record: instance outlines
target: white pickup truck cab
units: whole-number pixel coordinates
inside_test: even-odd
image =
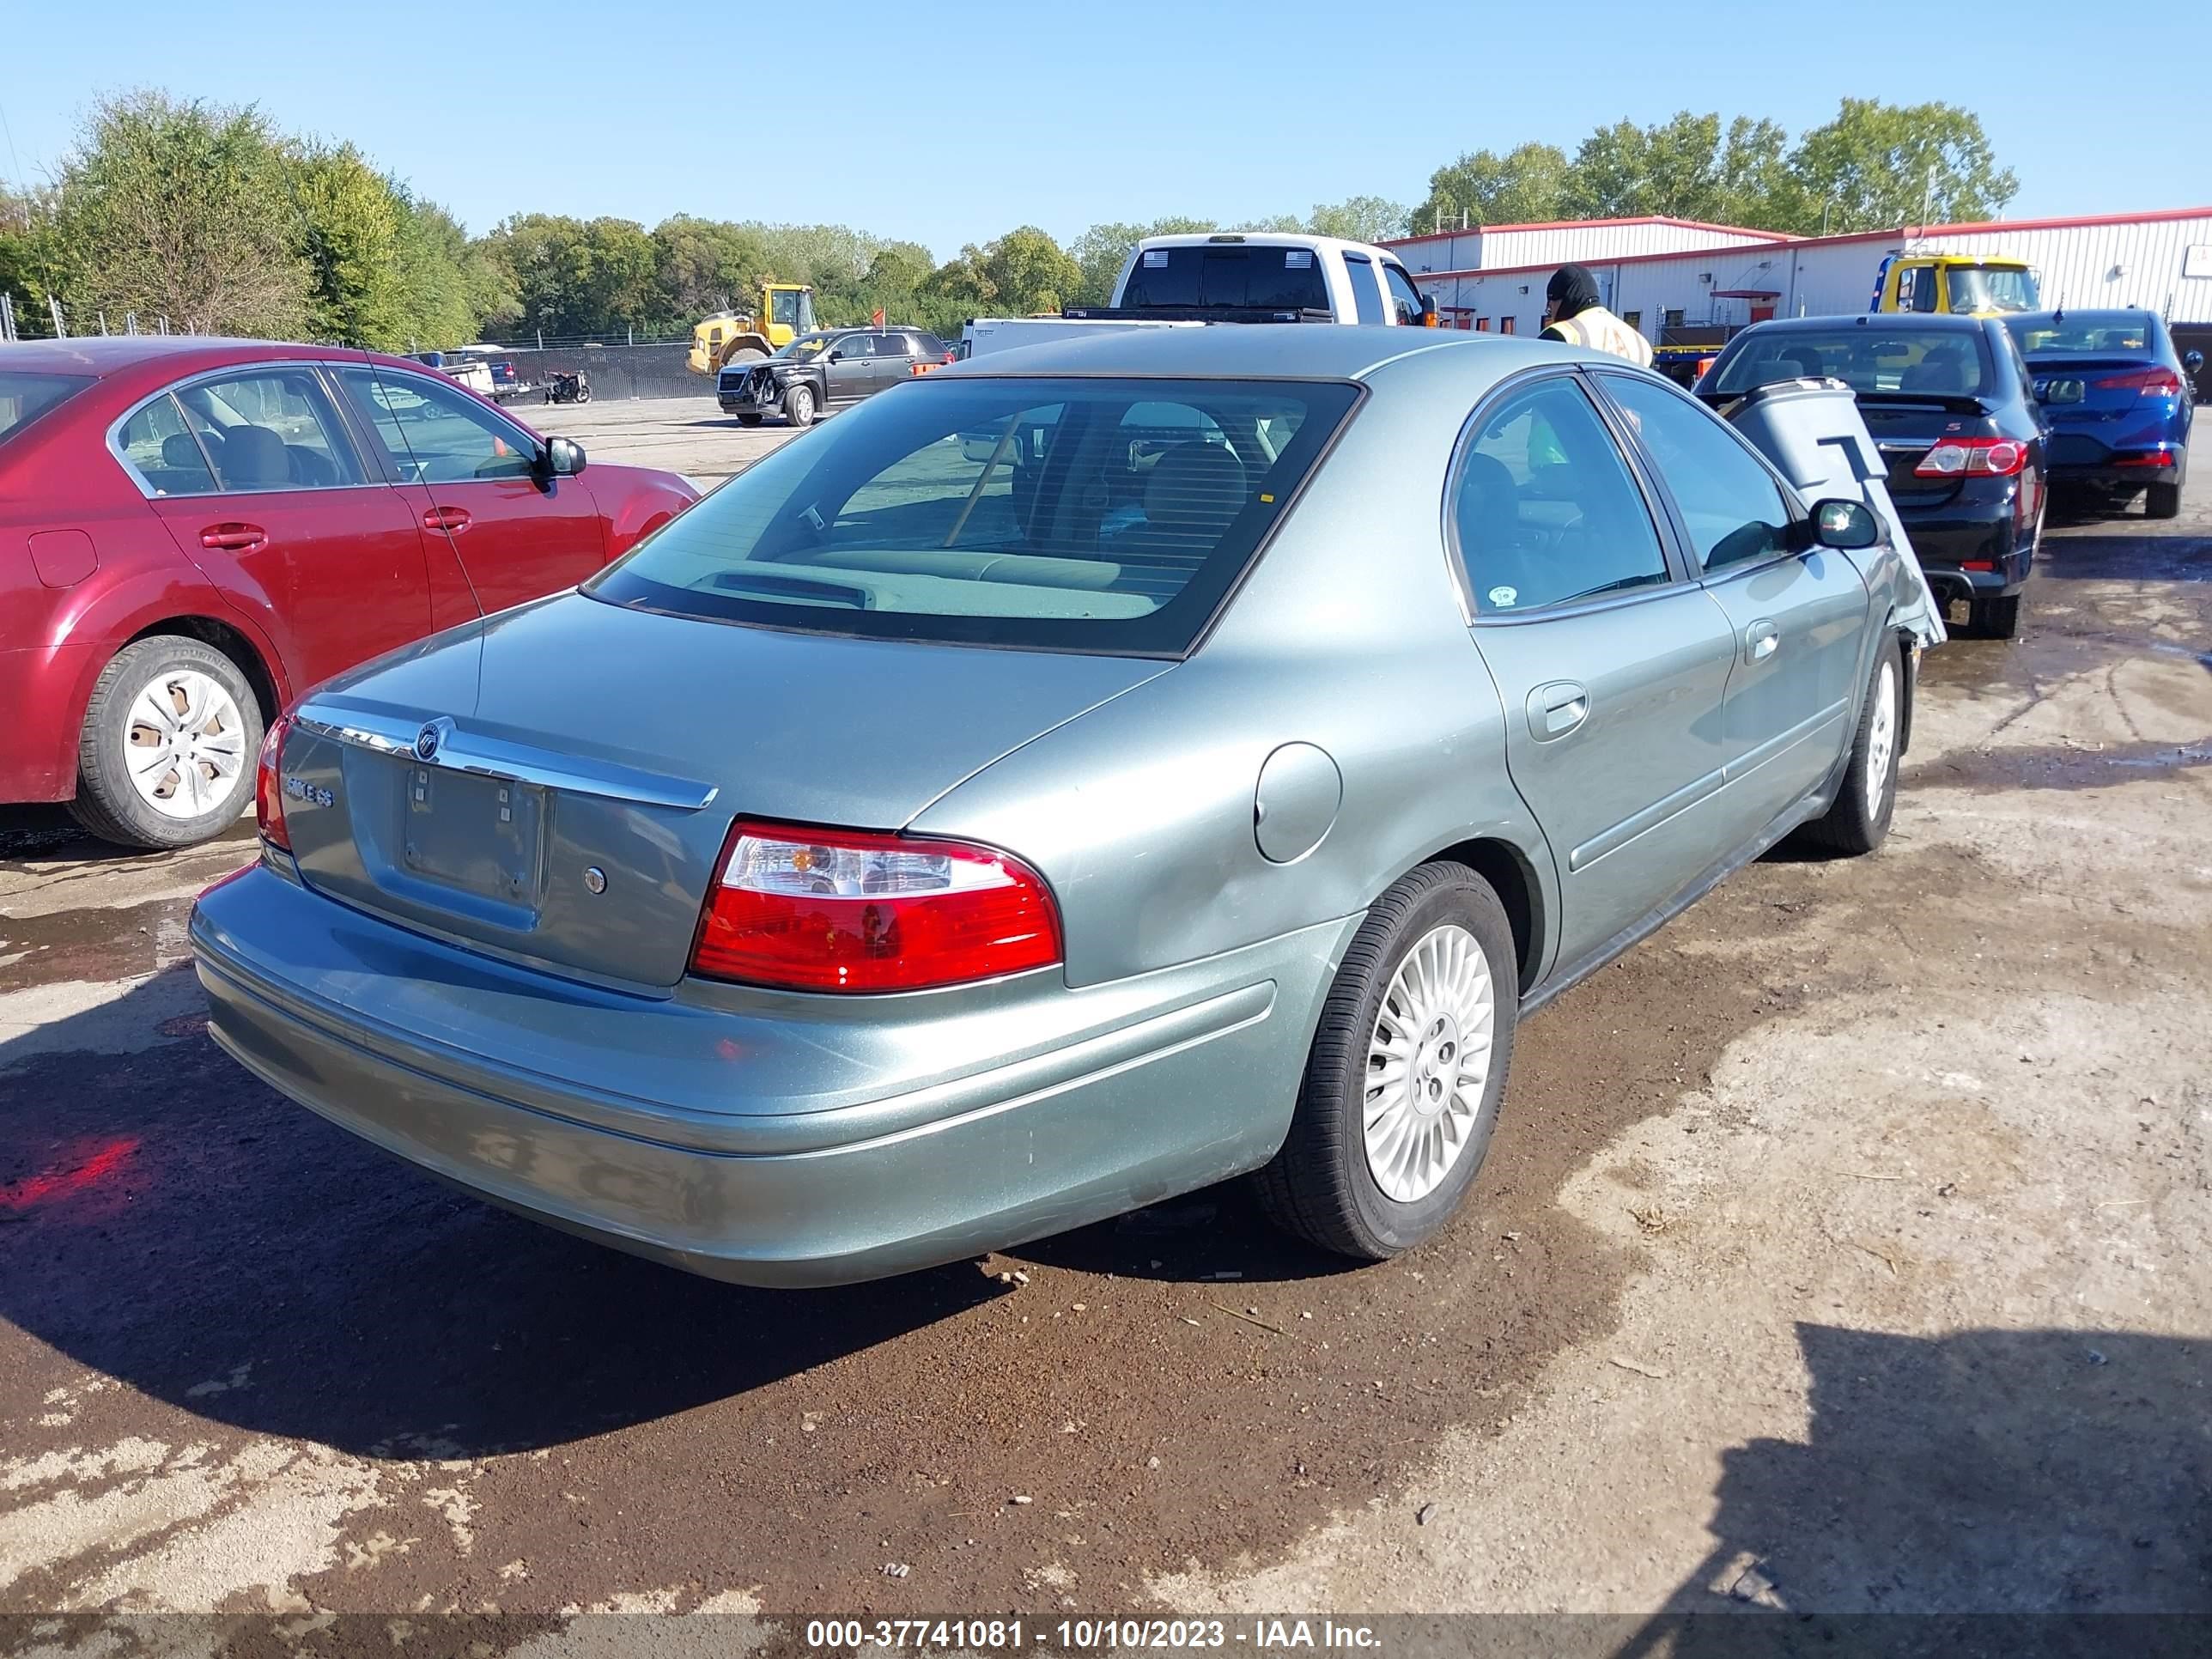
[[[1416,326],[1430,322],[1435,312],[1396,255],[1376,245],[1307,234],[1252,232],[1167,235],[1145,239],[1132,250],[1107,307],[1072,307],[1060,318],[976,319],[963,330],[963,355],[971,356],[1006,347],[1035,344],[1103,328],[1140,326],[1202,326],[1212,321],[1285,321]]]

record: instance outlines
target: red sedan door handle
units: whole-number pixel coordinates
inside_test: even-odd
[[[472,520],[470,514],[462,508],[451,507],[434,507],[425,512],[422,520],[425,529],[451,532],[458,532],[467,528]]]
[[[210,550],[239,552],[256,550],[266,545],[267,535],[261,526],[247,523],[228,522],[206,526],[200,533],[201,545]]]

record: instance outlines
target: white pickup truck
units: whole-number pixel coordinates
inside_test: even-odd
[[[963,330],[963,356],[1072,337],[1096,330],[1135,326],[1202,326],[1212,322],[1310,322],[1386,325],[1433,325],[1435,309],[1395,253],[1374,245],[1304,234],[1226,233],[1157,236],[1138,243],[1121,271],[1109,307],[1068,308],[1060,318],[975,319]]]

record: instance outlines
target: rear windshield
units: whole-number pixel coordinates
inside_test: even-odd
[[[585,586],[606,602],[685,616],[864,636],[1150,655],[1186,652],[1248,563],[1358,394],[1346,383],[930,377],[873,398],[739,474]]]
[[[0,442],[3,442],[40,416],[94,381],[94,377],[0,370]]]
[[[1977,395],[1992,382],[1993,367],[1979,327],[1962,319],[1957,327],[1913,331],[1909,336],[1849,323],[1831,329],[1804,329],[1747,333],[1731,343],[1713,368],[1711,383],[1700,390],[1721,393],[1740,393],[1773,381],[1805,377],[1843,380],[1857,393],[1922,393],[1952,396]]]
[[[2142,313],[2069,313],[2057,316],[2040,316],[2007,319],[2006,325],[2027,356],[2098,354],[2148,355],[2155,350],[2152,321]]]
[[[1239,245],[1155,247],[1140,251],[1120,301],[1123,307],[1241,307],[1328,310],[1330,302],[1317,254],[1310,248]]]

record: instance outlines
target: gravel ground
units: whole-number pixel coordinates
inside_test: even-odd
[[[1528,1026],[1491,1161],[1459,1224],[1409,1260],[1358,1273],[1283,1244],[1231,1189],[892,1284],[801,1296],[721,1287],[592,1248],[483,1206],[370,1151],[248,1080],[208,1042],[182,933],[191,896],[250,853],[246,832],[177,858],[117,857],[33,814],[0,843],[0,1609],[866,1612],[1255,1608],[1653,1612],[1753,1601],[1796,1609],[2212,1610],[2212,1089],[2203,1066],[2212,970],[2212,462],[2179,520],[2056,523],[2015,643],[1963,640],[1931,655],[1891,845],[1870,860],[1764,860]],[[781,440],[674,400],[524,412],[608,458],[671,466],[709,483]]]

